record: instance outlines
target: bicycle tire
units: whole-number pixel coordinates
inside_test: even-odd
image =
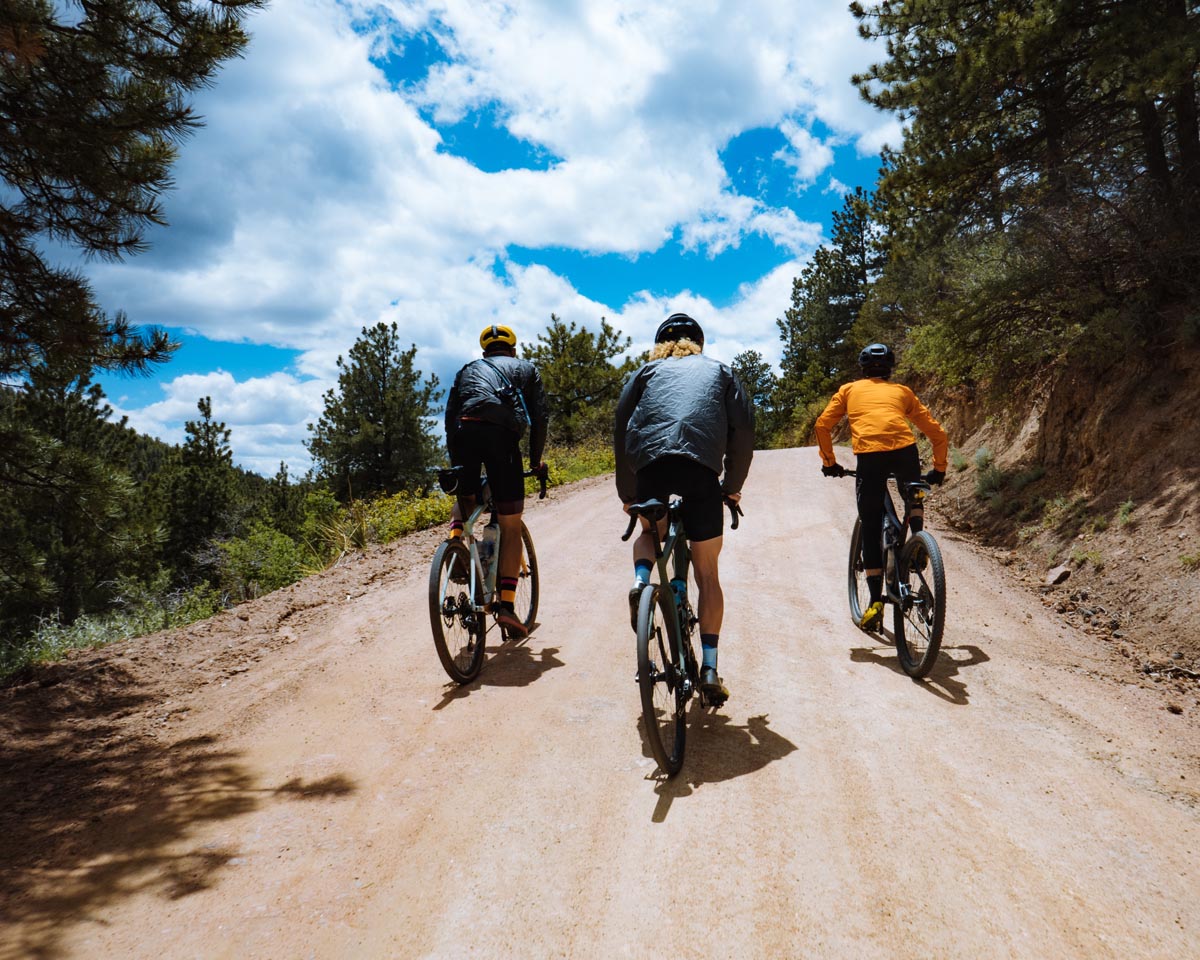
[[[452,680],[461,685],[473,681],[481,670],[484,657],[486,622],[482,612],[475,611],[468,595],[470,578],[470,555],[468,547],[459,540],[446,540],[436,550],[431,566],[429,585],[429,608],[434,642],[441,664]],[[454,582],[454,576],[467,578],[465,583]]]
[[[906,543],[900,555],[899,583],[907,584],[914,598],[903,610],[897,607],[894,632],[897,651],[902,669],[913,679],[921,679],[929,673],[936,661],[943,635],[946,599],[944,563],[936,540],[926,531],[921,531]]]
[[[683,694],[683,669],[679,661],[679,649],[674,612],[668,605],[673,603],[669,588],[650,585],[643,588],[639,602],[637,639],[638,682],[641,700],[644,734],[659,768],[670,778],[682,768],[686,735],[685,713],[686,699]]]
[[[850,541],[848,568],[848,596],[850,612],[853,623],[857,628],[870,602],[870,594],[866,579],[861,547],[862,536],[860,519],[856,519]]]
[[[531,535],[527,527],[522,523],[521,531],[522,547],[522,554],[514,607],[515,612],[527,629],[533,628],[538,608],[540,593],[537,559]]]

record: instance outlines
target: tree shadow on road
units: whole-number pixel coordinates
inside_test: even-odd
[[[202,844],[195,836],[207,824],[247,815],[271,800],[340,797],[355,791],[354,782],[339,774],[312,782],[295,779],[274,787],[261,786],[238,752],[221,747],[219,737],[207,735],[166,743],[145,728],[144,714],[162,709],[161,698],[139,690],[137,678],[113,667],[55,691],[14,691],[0,701],[0,780],[6,787],[0,812],[0,911],[6,931],[0,959],[64,957],[63,937],[75,925],[88,922],[104,925],[112,907],[127,897],[149,893],[173,901],[215,886],[225,865],[243,853],[233,845]],[[163,709],[163,731],[169,723]]]
[[[749,717],[744,725],[737,724],[728,716],[699,706],[695,701],[688,721],[687,744],[683,768],[675,778],[667,779],[659,773],[655,791],[658,798],[652,817],[654,823],[664,822],[674,800],[690,795],[703,784],[721,782],[758,771],[773,761],[781,759],[797,749],[796,745],[769,728],[768,716],[762,715]],[[653,758],[640,716],[638,723],[645,756]]]
[[[991,659],[979,646],[965,644],[956,646],[943,646],[930,672],[924,679],[914,681],[918,687],[950,703],[957,705],[969,705],[969,696],[966,684],[957,678],[959,670],[987,662]],[[850,649],[850,657],[853,662],[879,664],[902,676],[908,677],[901,666],[894,646],[887,648],[877,647],[871,648],[859,647]],[[891,636],[885,631],[884,636]]]
[[[528,645],[533,633],[529,637],[507,641],[496,647],[491,648],[478,677],[470,683],[462,685],[449,684],[441,700],[433,707],[434,711],[443,709],[453,702],[466,698],[483,687],[522,687],[530,685],[550,670],[566,665],[558,657],[559,647],[548,647],[535,651]]]

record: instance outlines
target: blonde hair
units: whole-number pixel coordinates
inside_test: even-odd
[[[650,354],[650,361],[666,358],[679,358],[702,353],[702,347],[690,339],[684,338],[679,340],[662,342],[654,345]]]

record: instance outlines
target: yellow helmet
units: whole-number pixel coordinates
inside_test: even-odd
[[[500,344],[515,349],[517,339],[511,328],[501,325],[490,325],[481,332],[479,339],[480,345],[485,351],[491,347]]]

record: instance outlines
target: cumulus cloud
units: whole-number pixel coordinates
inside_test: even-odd
[[[860,99],[847,78],[874,57],[843,6],[812,0],[747,5],[717,0],[699,13],[692,4],[608,0],[280,0],[250,19],[251,45],[196,101],[206,123],[182,149],[165,209],[173,226],[150,233],[151,251],[122,264],[87,265],[106,308],[126,310],[134,321],[186,328],[216,341],[268,343],[303,352],[292,373],[221,384],[230,399],[260,391],[273,420],[239,418],[233,442],[241,462],[305,464],[302,427],[333,380],[336,356],[345,353],[363,326],[393,319],[419,348],[418,363],[444,376],[467,358],[480,325],[492,318],[613,320],[634,334],[663,302],[686,302],[688,290],[657,300],[634,289],[612,304],[581,296],[573,280],[542,266],[517,267],[506,259],[510,246],[636,257],[675,244],[716,257],[753,235],[765,238],[798,263],[820,242],[820,226],[735,192],[719,155],[732,136],[749,129],[777,126],[789,140],[783,157],[805,185],[830,168],[831,144],[812,135],[813,122],[868,151],[898,129]],[[509,135],[557,158],[546,168],[487,172],[448,150],[438,127],[489,109]],[[736,316],[739,342],[769,344],[791,288],[774,275],[748,278],[742,295],[719,310],[696,295],[713,317]],[[129,415],[150,432],[177,439],[205,384],[180,376],[165,384],[168,398]],[[420,41],[443,55],[423,77],[390,80],[381,58],[406,56]]]

